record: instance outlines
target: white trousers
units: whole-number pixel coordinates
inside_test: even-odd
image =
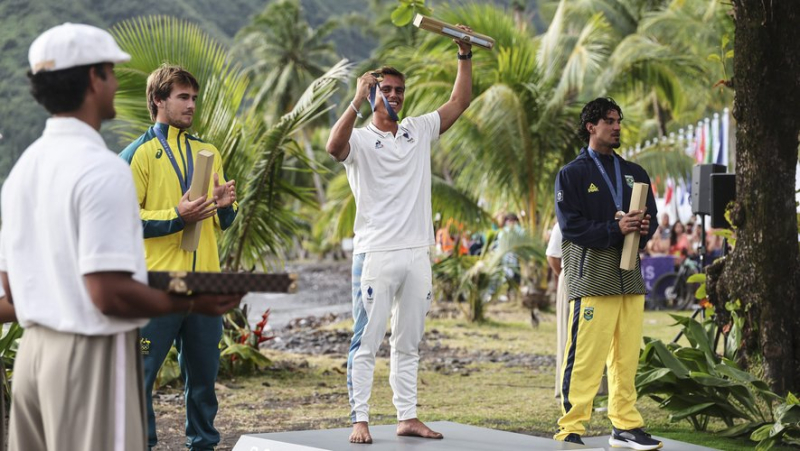
[[[429,247],[360,254],[354,256],[353,271],[353,299],[354,331],[348,359],[348,384],[351,408],[351,421],[356,422],[369,422],[369,400],[372,388],[376,354],[385,335],[387,320],[391,317],[391,337],[390,384],[394,393],[393,402],[397,410],[398,421],[416,418],[417,380],[419,356],[418,347],[424,332],[425,317],[430,307],[432,295],[432,279]]]

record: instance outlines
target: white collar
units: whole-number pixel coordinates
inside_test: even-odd
[[[366,127],[369,130],[377,134],[383,138],[397,137],[390,131],[383,131],[376,127],[371,121]],[[404,133],[408,134],[408,129],[402,125],[405,121],[405,117],[398,125],[398,129],[397,136],[403,136]]]
[[[76,135],[88,139],[101,146],[107,148],[104,140],[98,131],[85,122],[79,119],[71,117],[52,117],[47,119],[43,135]]]

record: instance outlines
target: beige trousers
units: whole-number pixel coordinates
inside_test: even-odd
[[[31,327],[26,330],[21,340],[14,368],[9,444],[9,451],[39,451],[54,450],[89,451],[145,451],[146,437],[141,357],[139,351],[138,330],[107,336],[88,336],[59,332],[43,327]]]

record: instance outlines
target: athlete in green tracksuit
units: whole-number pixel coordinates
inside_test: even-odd
[[[199,85],[192,75],[179,67],[164,65],[149,75],[147,86],[148,107],[155,124],[120,154],[131,166],[137,191],[144,231],[146,262],[149,270],[172,271],[176,270],[214,272],[220,272],[216,233],[231,226],[237,211],[234,182],[224,180],[221,155],[214,146],[188,134],[187,129],[191,126]],[[152,397],[152,392],[157,374],[174,341],[179,352],[179,361],[185,384],[187,446],[193,450],[211,450],[219,441],[219,434],[213,424],[218,405],[214,388],[219,366],[219,343],[222,333],[222,318],[189,313],[172,315],[154,319],[142,329],[142,347],[148,415],[148,443],[151,448],[157,443]],[[189,202],[187,193],[192,179],[194,163],[201,149],[214,153],[213,179],[207,196]],[[186,252],[180,246],[184,227],[187,223],[203,221],[198,249],[194,252]]]

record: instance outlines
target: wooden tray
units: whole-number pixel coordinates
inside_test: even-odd
[[[297,275],[293,273],[229,273],[172,271],[150,271],[148,275],[149,285],[154,288],[176,294],[243,294],[255,292],[294,293],[297,289]]]

